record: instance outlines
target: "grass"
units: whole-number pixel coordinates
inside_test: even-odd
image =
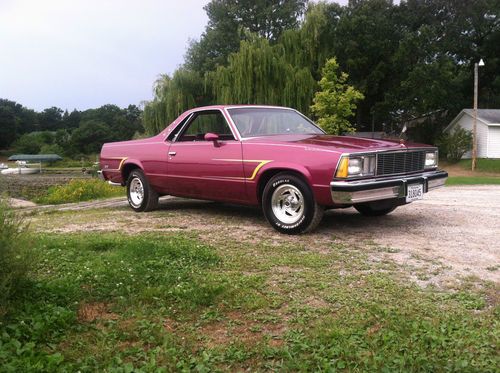
[[[500,159],[495,159],[479,158],[481,159],[477,159],[476,170],[480,172],[496,173],[500,173]],[[458,163],[463,169],[470,170],[471,168],[471,160],[462,160]]]
[[[39,258],[26,289],[8,308],[0,324],[0,371],[108,371],[119,372],[142,371],[319,371],[493,371],[498,364],[499,310],[494,285],[486,284],[482,287],[465,284],[448,293],[434,289],[423,290],[410,282],[392,261],[371,262],[369,252],[381,249],[349,247],[333,242],[319,253],[298,239],[292,244],[270,242],[264,239],[252,245],[226,238],[207,246],[193,233],[123,235],[119,233],[95,234],[41,234],[34,249]]]
[[[123,188],[112,186],[98,179],[74,179],[66,184],[49,187],[47,191],[43,195],[36,197],[35,202],[43,204],[58,204],[85,201],[112,197],[123,196],[124,192]]]
[[[450,186],[455,185],[479,185],[483,184],[496,185],[500,185],[500,177],[496,177],[474,176],[456,176],[452,177],[448,177],[447,182],[446,180],[446,185]]]

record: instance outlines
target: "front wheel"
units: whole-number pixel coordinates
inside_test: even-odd
[[[280,173],[271,178],[264,188],[262,199],[262,206],[265,217],[273,227],[281,233],[294,234],[305,233],[314,229],[318,225],[322,218],[324,209],[316,203],[313,193],[307,184],[299,177],[292,174],[284,173]]]
[[[158,207],[158,194],[150,185],[142,170],[136,169],[130,173],[127,183],[127,196],[130,207],[137,212],[150,211]]]

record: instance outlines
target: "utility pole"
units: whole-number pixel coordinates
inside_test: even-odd
[[[473,118],[473,138],[472,161],[472,166],[471,168],[473,172],[476,168],[477,156],[477,123],[478,101],[478,68],[484,66],[482,58],[479,62],[474,64],[474,105],[473,109],[474,113]]]

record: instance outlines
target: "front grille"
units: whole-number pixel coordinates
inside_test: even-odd
[[[399,152],[378,153],[377,158],[377,175],[387,175],[409,173],[423,171],[425,163],[425,151],[403,151]]]

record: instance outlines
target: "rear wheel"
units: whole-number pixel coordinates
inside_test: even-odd
[[[396,202],[389,200],[384,200],[382,201],[378,201],[365,203],[354,205],[354,207],[357,211],[363,215],[368,216],[381,216],[386,215],[390,213],[396,209],[400,204]]]
[[[127,196],[130,207],[137,212],[150,211],[158,207],[158,194],[150,185],[142,170],[136,169],[131,172],[127,181]]]
[[[262,206],[264,214],[271,225],[281,233],[292,234],[304,233],[313,230],[318,225],[322,218],[324,209],[316,203],[314,196],[308,185],[299,177],[292,174],[284,173],[280,173],[271,178],[264,188],[262,199]]]

